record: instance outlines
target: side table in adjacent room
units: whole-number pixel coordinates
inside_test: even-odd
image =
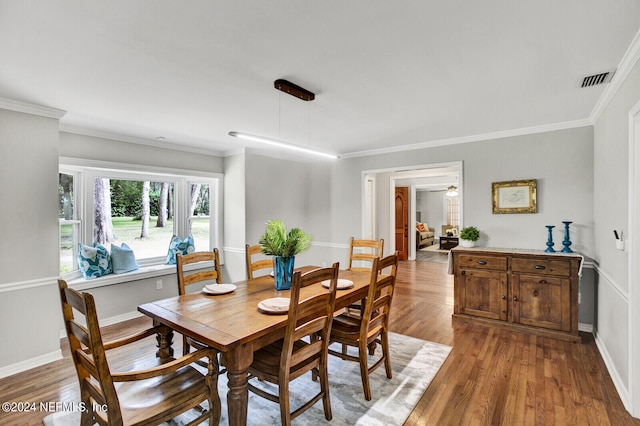
[[[449,250],[459,245],[459,237],[449,236],[440,236],[439,241],[439,248],[442,250]]]

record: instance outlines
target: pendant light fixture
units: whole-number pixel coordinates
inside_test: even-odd
[[[333,159],[340,158],[337,155],[311,149],[285,141],[278,139],[241,132],[235,131],[230,131],[228,135],[235,137],[295,151]],[[315,94],[295,84],[283,79],[274,80],[274,87],[279,90],[290,95],[305,101],[310,101],[315,99]],[[281,114],[279,105],[279,120]]]
[[[458,196],[458,192],[457,187],[452,185],[448,187],[446,194],[449,197],[453,197]]]

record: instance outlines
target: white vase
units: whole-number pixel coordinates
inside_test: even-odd
[[[466,240],[461,238],[460,237],[459,242],[462,247],[470,248],[475,246],[475,242],[470,240]]]

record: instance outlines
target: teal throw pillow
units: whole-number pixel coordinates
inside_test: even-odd
[[[78,260],[80,271],[85,279],[92,279],[112,273],[112,267],[111,258],[107,249],[103,246],[99,244],[93,243],[93,246],[90,246],[79,244]]]
[[[118,274],[124,273],[132,271],[139,269],[139,266],[136,261],[134,253],[130,247],[126,243],[122,243],[120,247],[116,245],[112,244],[111,247],[111,256],[113,271],[113,273]]]
[[[184,255],[195,252],[195,247],[193,238],[190,234],[186,239],[183,240],[173,234],[170,244],[166,260],[166,264],[176,264],[176,254],[180,253],[180,254]]]

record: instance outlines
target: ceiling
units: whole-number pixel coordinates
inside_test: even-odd
[[[581,77],[617,68],[640,26],[640,3],[636,0],[520,0],[450,1],[416,0],[399,3],[380,0],[337,1],[252,0],[222,1],[121,0],[105,2],[0,0],[0,97],[67,111],[60,121],[62,130],[95,135],[106,135],[159,146],[178,144],[187,149],[225,155],[258,145],[228,136],[230,130],[253,133],[344,156],[498,132],[506,132],[588,120],[606,85],[578,89]],[[305,102],[274,89],[273,81],[282,77],[317,94],[314,101]]]

